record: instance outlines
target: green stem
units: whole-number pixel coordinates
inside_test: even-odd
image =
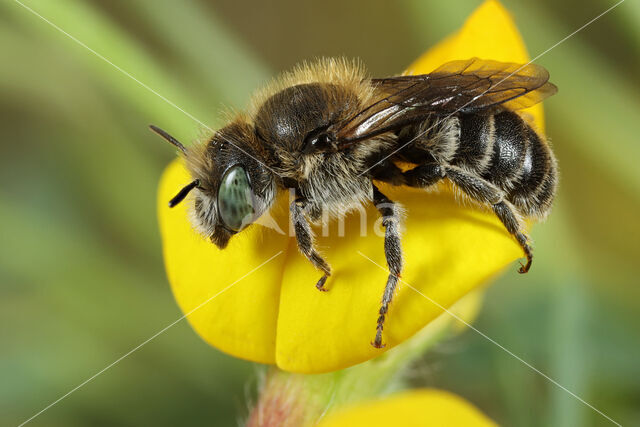
[[[324,415],[348,404],[378,397],[403,388],[402,374],[411,362],[423,355],[425,351],[453,331],[454,322],[448,314],[443,314],[428,325],[411,339],[376,358],[355,366],[329,373],[306,375],[285,372],[273,367],[268,372],[257,403],[250,414],[247,427],[275,425],[282,426],[304,426],[316,424]]]

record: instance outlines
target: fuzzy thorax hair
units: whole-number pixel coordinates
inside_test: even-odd
[[[302,84],[317,83],[326,83],[339,85],[344,87],[351,93],[357,94],[361,105],[367,105],[373,97],[373,89],[368,80],[366,70],[361,61],[342,58],[320,58],[310,62],[305,61],[297,65],[290,71],[283,73],[254,94],[249,105],[248,111],[249,119],[253,120],[262,105],[275,94],[289,87]]]

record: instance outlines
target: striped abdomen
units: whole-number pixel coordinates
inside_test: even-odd
[[[502,189],[507,194],[507,198],[523,215],[539,217],[544,216],[551,206],[557,182],[557,170],[555,157],[546,142],[516,113],[508,111],[493,115],[463,114],[458,116],[459,124],[459,140],[454,154],[449,163],[473,172]]]

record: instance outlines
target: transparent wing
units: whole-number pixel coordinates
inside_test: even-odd
[[[351,118],[342,123],[334,133],[342,146],[421,121],[432,115],[446,115],[458,112],[467,113],[494,113],[504,110],[517,110],[529,107],[556,93],[558,87],[548,82],[549,74],[543,67],[533,64],[525,65],[474,58],[449,62],[429,74],[413,76],[402,76],[380,79],[372,79],[371,84],[375,87],[376,101]]]

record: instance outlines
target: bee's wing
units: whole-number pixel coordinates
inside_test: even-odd
[[[371,83],[374,87],[376,101],[354,116],[339,125],[339,129],[334,131],[340,146],[347,146],[354,142],[359,141],[412,124],[420,122],[430,115],[446,115],[458,112],[467,113],[493,113],[504,110],[516,110],[532,106],[557,92],[557,87],[548,82],[549,74],[543,67],[533,64],[525,65],[473,58],[471,59],[448,62],[429,74],[412,76],[402,76],[380,79],[372,79]]]

